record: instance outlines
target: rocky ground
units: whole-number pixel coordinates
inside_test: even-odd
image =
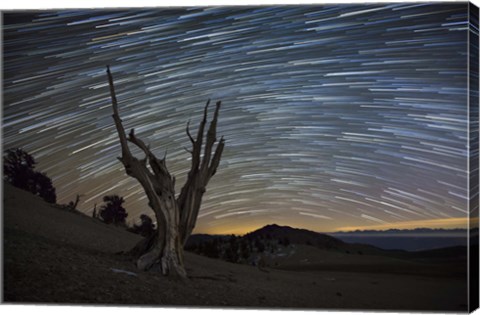
[[[186,253],[186,263],[189,280],[181,282],[169,279],[155,272],[139,272],[131,261],[116,253],[130,248],[139,240],[139,236],[118,228],[106,225],[94,219],[46,204],[39,198],[7,185],[4,188],[3,227],[3,249],[4,267],[3,298],[6,303],[126,305],[145,305],[168,306],[186,305],[195,306],[314,309],[415,310],[465,311],[467,307],[467,289],[466,274],[425,274],[408,271],[415,266],[408,262],[399,265],[396,273],[376,272],[375,267],[355,272],[350,271],[345,256],[334,255],[327,258],[329,266],[335,265],[335,258],[341,261],[342,268],[322,269],[321,259],[315,256],[304,258],[314,262],[310,268],[267,269],[263,271],[255,267],[230,263]],[[382,257],[372,257],[372,261],[381,262]]]

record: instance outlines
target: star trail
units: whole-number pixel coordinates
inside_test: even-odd
[[[331,231],[349,227],[394,227],[417,221],[426,226],[431,222],[456,223],[467,215],[467,119],[467,43],[468,20],[467,3],[386,3],[372,4],[305,6],[214,7],[3,12],[3,149],[21,147],[36,158],[39,170],[47,173],[57,190],[58,203],[67,203],[81,193],[79,209],[88,214],[101,205],[103,196],[114,193],[125,197],[130,222],[135,222],[141,213],[151,214],[143,190],[137,182],[126,175],[119,160],[120,147],[113,120],[105,65],[110,65],[115,81],[120,113],[126,129],[135,128],[136,135],[149,143],[155,154],[161,157],[167,152],[167,167],[177,178],[177,194],[189,169],[189,141],[184,129],[190,119],[192,130],[198,126],[206,99],[223,100],[217,131],[227,140],[219,170],[208,185],[195,231],[213,233],[242,233],[270,223],[302,227],[317,231]]]

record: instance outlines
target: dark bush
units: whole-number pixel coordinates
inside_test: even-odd
[[[18,148],[8,150],[4,156],[4,179],[14,186],[40,196],[46,201],[50,203],[56,203],[56,191],[53,186],[52,181],[45,173],[37,172],[34,170],[36,163],[35,158],[23,150]]]
[[[4,157],[4,179],[6,180],[14,186],[25,190],[32,191],[34,190],[33,179],[35,173],[34,168],[36,163],[33,157],[21,149],[12,149],[7,151]]]
[[[153,223],[153,221],[148,215],[144,214],[142,214],[141,216],[140,214],[141,224],[139,225],[134,224],[133,227],[128,229],[130,231],[134,233],[139,234],[145,237],[149,237],[155,233],[155,227]]]
[[[104,196],[103,200],[106,204],[102,206],[99,213],[104,222],[108,224],[112,223],[117,225],[121,225],[125,224],[125,220],[128,215],[126,211],[122,206],[124,202],[124,198],[117,195],[109,195],[111,196]]]
[[[52,180],[44,173],[36,172],[34,176],[34,179],[36,191],[40,197],[41,197],[46,201],[50,203],[56,203],[56,193],[55,189],[52,184]]]

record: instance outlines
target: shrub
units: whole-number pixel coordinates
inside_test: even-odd
[[[4,156],[4,179],[14,186],[32,193],[38,195],[46,201],[50,203],[56,203],[56,191],[53,186],[52,181],[45,173],[37,172],[35,170],[36,161],[32,156],[22,149],[16,148],[18,149],[11,149],[6,152]]]
[[[133,227],[128,229],[130,231],[134,233],[139,234],[145,237],[149,237],[155,233],[155,227],[153,223],[153,221],[148,215],[144,214],[140,215],[141,223],[142,224],[138,225],[134,224]]]
[[[104,196],[103,200],[106,204],[102,206],[99,213],[104,222],[108,224],[112,223],[118,225],[125,225],[125,220],[128,215],[126,211],[122,206],[125,200],[117,195]]]
[[[40,197],[41,197],[47,202],[52,203],[56,203],[56,193],[55,189],[52,184],[52,180],[44,173],[36,172],[34,176],[34,180],[36,188],[36,191]]]

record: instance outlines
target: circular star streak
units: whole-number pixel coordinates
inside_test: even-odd
[[[135,180],[127,176],[116,157],[120,155],[119,141],[114,127],[105,66],[110,64],[115,81],[120,111],[126,129],[135,128],[137,136],[149,143],[158,157],[167,152],[167,166],[176,177],[178,193],[189,168],[189,154],[183,149],[190,145],[185,130],[187,121],[192,120],[192,129],[197,127],[206,99],[223,100],[217,132],[226,138],[224,154],[217,173],[208,185],[197,224],[196,232],[221,233],[242,233],[269,223],[287,224],[319,231],[330,231],[349,226],[398,226],[403,222],[430,222],[467,217],[467,3],[387,4],[263,7],[152,8],[141,10],[32,11],[4,13],[4,72],[3,139],[4,149],[22,147],[38,160],[37,170],[46,172],[53,180],[59,203],[66,203],[79,194],[84,195],[78,208],[91,215],[95,203],[100,206],[104,195],[117,194],[125,197],[129,220],[136,221],[141,213],[151,214],[143,190]]]

